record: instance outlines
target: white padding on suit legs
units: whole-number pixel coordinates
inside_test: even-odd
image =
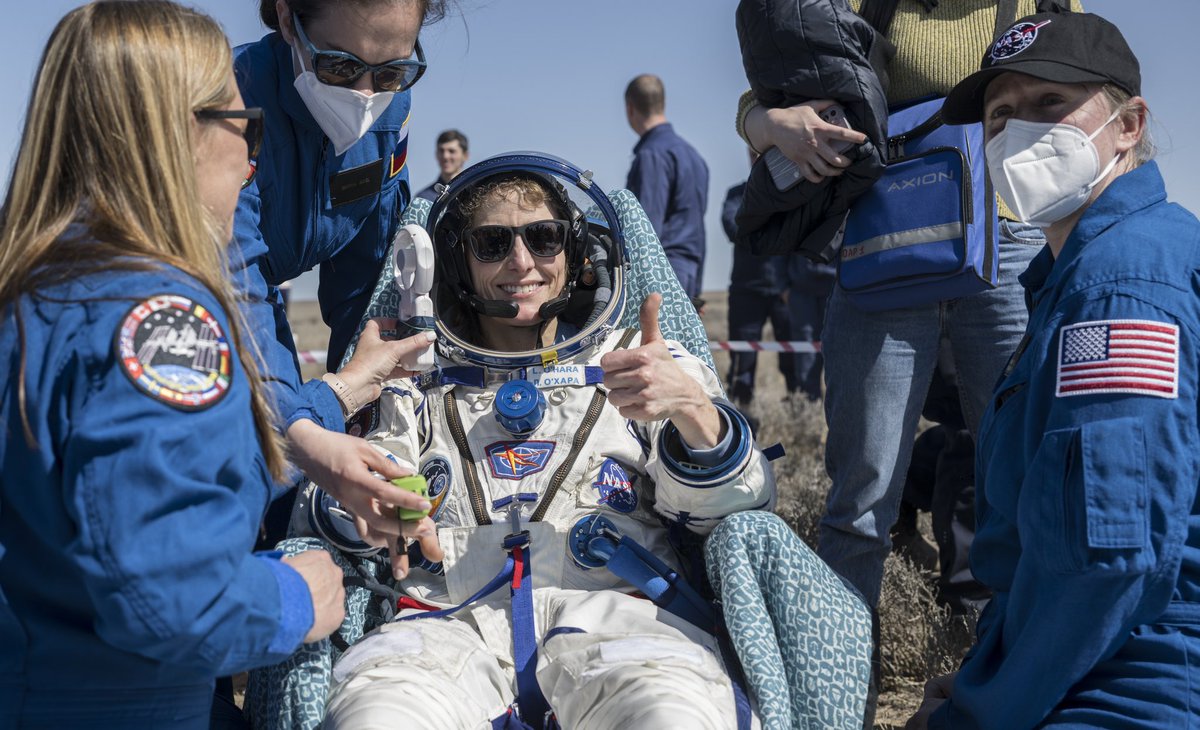
[[[427,619],[386,625],[354,646],[334,667],[335,682],[327,704],[324,728],[351,730],[406,728],[488,728],[492,718],[502,715],[512,700],[512,672],[502,665],[471,628],[459,620]]]
[[[736,728],[736,715],[731,683],[715,653],[710,637],[691,626],[670,624],[678,622],[647,601],[611,591],[602,591],[565,596],[551,614],[552,627],[567,629],[543,642],[539,657],[538,680],[562,726],[578,730],[632,730],[636,728],[684,727],[695,730]]]

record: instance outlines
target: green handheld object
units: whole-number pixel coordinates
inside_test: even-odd
[[[391,483],[400,488],[417,494],[422,497],[427,498],[428,492],[426,478],[420,475],[414,475],[392,479]],[[406,521],[418,520],[428,515],[428,511],[414,510],[401,507],[396,507],[396,513],[399,520]]]

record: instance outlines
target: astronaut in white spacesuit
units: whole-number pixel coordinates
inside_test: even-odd
[[[430,728],[520,727],[619,728],[730,728],[748,725],[749,703],[739,701],[715,639],[694,616],[655,604],[686,601],[660,577],[639,577],[657,557],[668,576],[681,569],[669,533],[707,534],[728,513],[773,507],[775,481],[743,418],[723,397],[717,377],[699,360],[658,332],[658,295],[640,303],[641,331],[614,329],[625,302],[623,239],[609,200],[581,173],[560,160],[522,155],[486,161],[462,173],[439,198],[429,217],[437,264],[434,304],[439,338],[439,367],[422,376],[385,383],[378,427],[368,439],[427,480],[436,536],[440,562],[415,560],[400,586],[411,599],[398,619],[355,645],[336,663],[324,726]],[[574,197],[590,207],[587,217]]]

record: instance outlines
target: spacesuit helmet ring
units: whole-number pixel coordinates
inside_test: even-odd
[[[454,361],[494,368],[517,368],[557,361],[601,342],[615,327],[624,307],[625,244],[617,214],[606,194],[592,181],[590,173],[551,155],[523,152],[495,156],[465,170],[443,189],[428,216],[427,226],[435,249],[434,314],[439,334],[439,353]],[[539,339],[536,347],[516,353],[486,348],[478,329],[481,316],[500,320],[518,317],[519,305],[490,286],[493,296],[477,289],[472,277],[468,236],[483,211],[508,195],[509,189],[536,189],[553,219],[566,222],[566,240],[563,246],[565,272],[560,291],[550,291],[535,313],[542,326],[553,320],[557,326],[557,341],[544,343]]]

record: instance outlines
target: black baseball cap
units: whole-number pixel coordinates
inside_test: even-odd
[[[1140,95],[1140,70],[1138,61],[1117,27],[1098,15],[1083,13],[1046,13],[1024,17],[1013,24],[990,46],[981,63],[981,69],[958,83],[950,92],[942,109],[942,117],[949,125],[981,122],[986,88],[995,77],[1007,72],[1017,72],[1058,83],[1113,83],[1133,96]]]

